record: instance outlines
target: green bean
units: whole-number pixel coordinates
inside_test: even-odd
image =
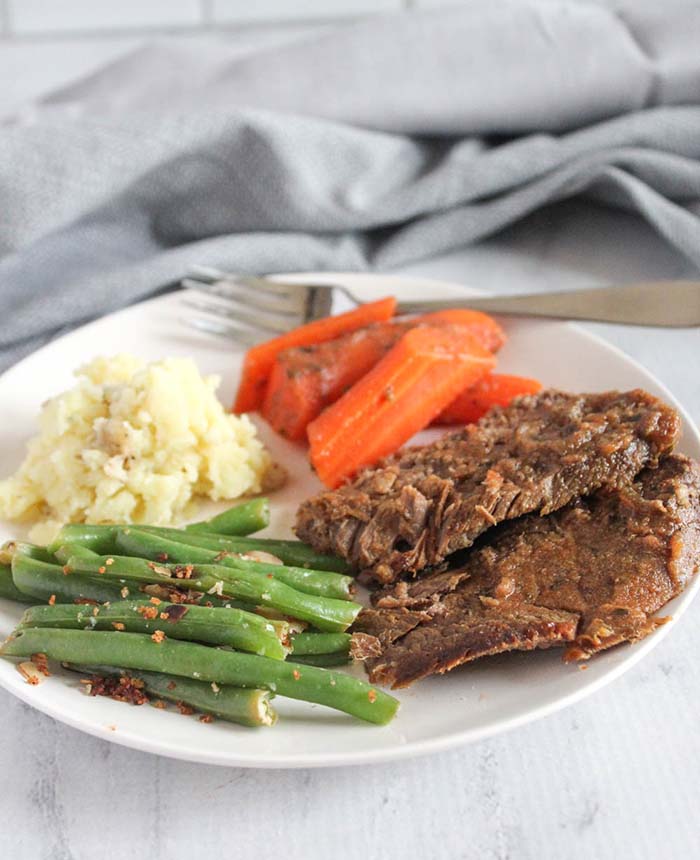
[[[29,543],[18,541],[7,541],[0,549],[0,563],[11,565],[13,556],[18,553],[34,559],[50,563],[55,562],[53,555],[45,548]]]
[[[101,664],[171,674],[238,687],[269,689],[283,696],[329,706],[373,723],[386,724],[396,713],[398,702],[395,698],[350,675],[284,661],[171,639],[155,642],[146,634],[40,628],[18,630],[0,647],[0,655],[25,657],[40,653],[57,661],[81,664]]]
[[[61,564],[65,564],[71,556],[76,556],[80,555],[87,558],[92,557],[98,557],[98,554],[92,550],[78,543],[71,544],[65,544],[57,548],[54,553],[55,557]]]
[[[6,564],[0,564],[0,597],[12,601],[31,604],[36,602],[35,598],[20,591],[15,584],[12,575],[11,566]]]
[[[300,664],[325,668],[349,664],[351,660],[349,653],[345,651],[335,652],[320,654],[299,655],[294,657],[294,662]]]
[[[265,538],[228,537],[216,534],[183,531],[152,526],[138,526],[140,530],[147,531],[169,539],[208,549],[233,553],[266,552],[277,557],[286,565],[338,573],[348,573],[350,568],[346,561],[338,557],[318,553],[309,546],[297,540],[281,540]]]
[[[300,592],[275,579],[261,574],[215,565],[195,565],[187,566],[157,563],[138,558],[119,556],[103,556],[96,559],[78,557],[69,559],[67,567],[78,574],[101,575],[110,580],[117,580],[121,585],[133,580],[142,584],[162,584],[166,581],[177,587],[215,593],[271,607],[291,616],[308,622],[322,630],[336,632],[346,630],[355,619],[361,608],[360,604],[311,595]]]
[[[169,562],[180,563],[218,564],[236,569],[269,575],[300,591],[310,594],[344,600],[351,599],[352,578],[334,572],[318,571],[243,558],[239,554],[228,555],[219,551],[193,546],[183,541],[176,541],[133,527],[129,527],[119,531],[116,541],[119,553],[154,560],[168,559]]]
[[[221,685],[166,674],[127,669],[122,669],[110,666],[89,666],[83,667],[68,663],[66,668],[91,676],[116,675],[142,681],[146,692],[161,699],[189,705],[199,711],[227,721],[250,727],[273,726],[277,720],[277,715],[270,703],[271,694],[268,690],[246,689]]]
[[[298,655],[311,655],[330,654],[338,652],[349,652],[352,635],[345,633],[322,633],[311,631],[306,631],[292,636],[292,651],[295,661]]]
[[[208,520],[197,522],[186,526],[186,530],[192,532],[208,532],[225,535],[242,536],[256,532],[268,526],[270,519],[269,500],[265,498],[259,498],[235,506]]]
[[[12,573],[13,581],[18,590],[37,601],[48,601],[52,598],[59,603],[71,603],[77,600],[92,600],[102,603],[124,598],[119,585],[98,580],[92,577],[79,575],[65,576],[61,566],[40,561],[17,553],[12,560]]]
[[[116,551],[116,537],[119,527],[115,525],[85,524],[66,524],[59,531],[57,535],[47,548],[49,552],[54,553],[62,546],[68,544],[78,544],[98,554],[108,554]]]
[[[132,632],[154,634],[158,629],[171,638],[229,646],[236,649],[277,659],[284,659],[289,651],[280,640],[288,638],[288,627],[277,627],[260,616],[239,610],[163,603],[156,605],[148,601],[117,601],[101,607],[61,604],[37,606],[25,611],[18,628],[41,627],[72,629],[126,630]]]
[[[260,538],[232,537],[194,531],[186,532],[176,528],[139,525],[138,529],[160,535],[171,540],[185,541],[190,544],[205,548],[236,553],[246,553],[252,551],[264,551],[276,556],[285,564],[300,567],[344,573],[348,572],[350,566],[342,559],[335,556],[319,554],[309,546],[296,540],[281,540]],[[118,531],[129,526],[120,525],[67,524],[63,526],[55,539],[46,549],[53,554],[62,544],[71,543],[79,544],[100,554],[105,555],[118,552],[116,541]]]

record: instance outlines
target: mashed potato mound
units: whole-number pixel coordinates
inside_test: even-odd
[[[40,416],[40,434],[29,442],[27,457],[15,475],[0,483],[0,516],[21,521],[44,520],[32,533],[33,540],[46,539],[62,522],[126,522],[168,525],[182,516],[193,497],[202,495],[214,500],[229,499],[261,491],[272,462],[248,417],[227,414],[216,396],[218,377],[202,377],[192,359],[169,359],[149,364],[127,354],[97,359],[77,371],[78,385],[44,403]]]

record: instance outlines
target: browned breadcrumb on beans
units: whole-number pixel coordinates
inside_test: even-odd
[[[176,689],[177,684],[173,681],[170,681],[167,685],[167,689],[171,691],[175,689]]]
[[[125,625],[124,623],[115,621],[116,622],[112,622],[112,624],[113,628],[119,631],[124,631],[125,629]]]
[[[161,630],[157,630],[152,634],[151,638],[154,642],[159,643],[163,642],[166,638],[165,633]]]
[[[176,704],[179,711],[182,715],[188,716],[194,714],[194,709],[189,705],[182,701],[178,701]]]
[[[294,680],[298,681],[301,677],[301,675],[299,671],[295,669],[294,669],[292,674],[294,679]]]
[[[57,595],[53,594],[49,597],[48,602],[48,604],[53,606],[56,602],[56,596]]]
[[[142,705],[150,701],[144,690],[144,685],[141,680],[127,676],[104,676],[95,675],[87,679],[88,687],[86,688],[89,695],[94,696],[104,696],[115,700],[137,705]]]
[[[72,568],[70,568],[70,566],[66,564],[62,567],[62,571],[64,575],[68,575],[72,572]]]
[[[96,600],[84,597],[79,597],[74,599],[73,603],[77,605],[89,605],[98,606],[98,602]]]
[[[160,598],[153,596],[150,599],[150,603],[155,605],[159,605],[162,602]]]
[[[31,655],[31,662],[36,666],[37,670],[47,677],[51,674],[48,668],[48,659],[46,653],[36,653]]]
[[[369,702],[373,704],[376,700],[377,698],[377,694],[375,690],[374,689],[370,689],[368,693],[368,698]]]
[[[143,605],[138,607],[137,611],[147,620],[152,620],[156,619],[158,615],[158,609],[154,606]]]
[[[120,590],[120,594],[122,598],[126,598],[128,597],[130,592],[129,591],[128,587],[125,586]]]
[[[151,702],[152,706],[159,709],[166,709],[166,705],[165,701],[159,699]]]
[[[203,714],[199,716],[199,721],[203,723],[211,723],[214,721],[214,717],[212,715],[208,714]]]

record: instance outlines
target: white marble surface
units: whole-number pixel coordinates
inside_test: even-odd
[[[481,860],[534,860],[542,858],[657,858],[697,857],[698,831],[696,807],[699,766],[700,634],[697,605],[647,660],[594,697],[542,721],[497,738],[440,755],[376,767],[301,771],[252,771],[201,766],[151,756],[100,741],[55,722],[0,691],[0,810],[0,858],[67,860],[89,858],[106,851],[118,858],[283,857],[289,860],[335,857],[345,860],[398,860],[406,857]],[[686,276],[694,273],[635,218],[566,203],[535,216],[497,239],[446,257],[412,266],[410,271],[500,290],[544,289],[656,276]],[[700,378],[697,367],[700,332],[662,332],[595,326],[603,335],[651,368],[700,420]]]

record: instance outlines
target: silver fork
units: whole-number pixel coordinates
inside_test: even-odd
[[[330,314],[335,294],[341,294],[356,307],[363,303],[349,288],[337,283],[284,283],[265,278],[229,273],[206,267],[197,267],[181,282],[182,286],[197,293],[197,297],[188,296],[183,303],[199,313],[186,317],[186,323],[198,330],[235,340],[247,345],[275,336],[302,324]],[[460,307],[495,313],[664,327],[691,327],[700,325],[700,281],[654,281],[650,282],[525,295],[472,297],[417,301],[398,301],[397,314],[408,314]]]

